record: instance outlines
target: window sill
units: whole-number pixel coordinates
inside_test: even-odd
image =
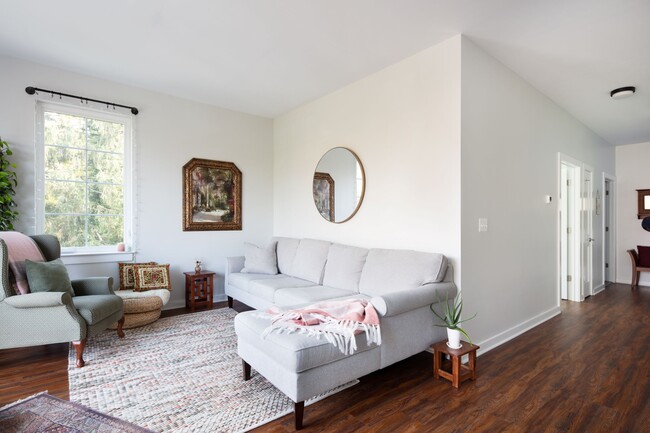
[[[65,265],[89,264],[100,263],[113,263],[125,261],[133,261],[135,253],[135,251],[122,252],[111,251],[107,252],[95,252],[73,253],[62,253],[61,258]]]

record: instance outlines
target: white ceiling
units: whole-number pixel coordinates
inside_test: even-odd
[[[611,143],[620,144],[650,141],[650,0],[137,0],[88,1],[84,0],[0,0],[0,53],[239,111],[273,117],[339,88],[457,34],[463,33]],[[630,85],[638,86],[636,96],[616,101],[609,98],[610,89]]]

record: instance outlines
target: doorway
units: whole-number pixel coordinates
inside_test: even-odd
[[[583,164],[582,169],[582,210],[581,214],[582,266],[582,272],[580,301],[593,294],[593,246],[595,240],[593,236],[593,222],[594,206],[593,193],[594,189],[593,184],[593,168]]]
[[[560,154],[559,169],[560,174],[559,185],[559,236],[560,276],[560,299],[574,301],[581,300],[581,260],[580,236],[581,228],[581,211],[582,207],[580,201],[581,177],[581,162]]]
[[[603,233],[604,237],[603,242],[603,288],[616,281],[616,233],[615,229],[616,225],[615,204],[616,180],[614,176],[603,173]]]

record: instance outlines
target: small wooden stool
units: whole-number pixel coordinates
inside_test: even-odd
[[[431,346],[434,352],[434,362],[433,375],[435,379],[442,377],[450,381],[455,388],[459,388],[461,383],[467,379],[476,380],[476,352],[480,347],[461,340],[461,348],[457,349],[449,348],[446,340],[438,342]],[[443,366],[442,354],[446,354],[450,356],[451,360],[451,369],[449,369],[449,362],[445,362]],[[461,358],[465,355],[469,355],[469,361],[467,365],[461,363]]]

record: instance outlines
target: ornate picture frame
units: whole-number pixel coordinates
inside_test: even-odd
[[[313,196],[316,207],[321,216],[327,220],[333,222],[335,221],[335,182],[329,173],[315,172],[313,180]]]
[[[242,230],[242,173],[234,163],[204,159],[193,158],[183,166],[183,231]]]

